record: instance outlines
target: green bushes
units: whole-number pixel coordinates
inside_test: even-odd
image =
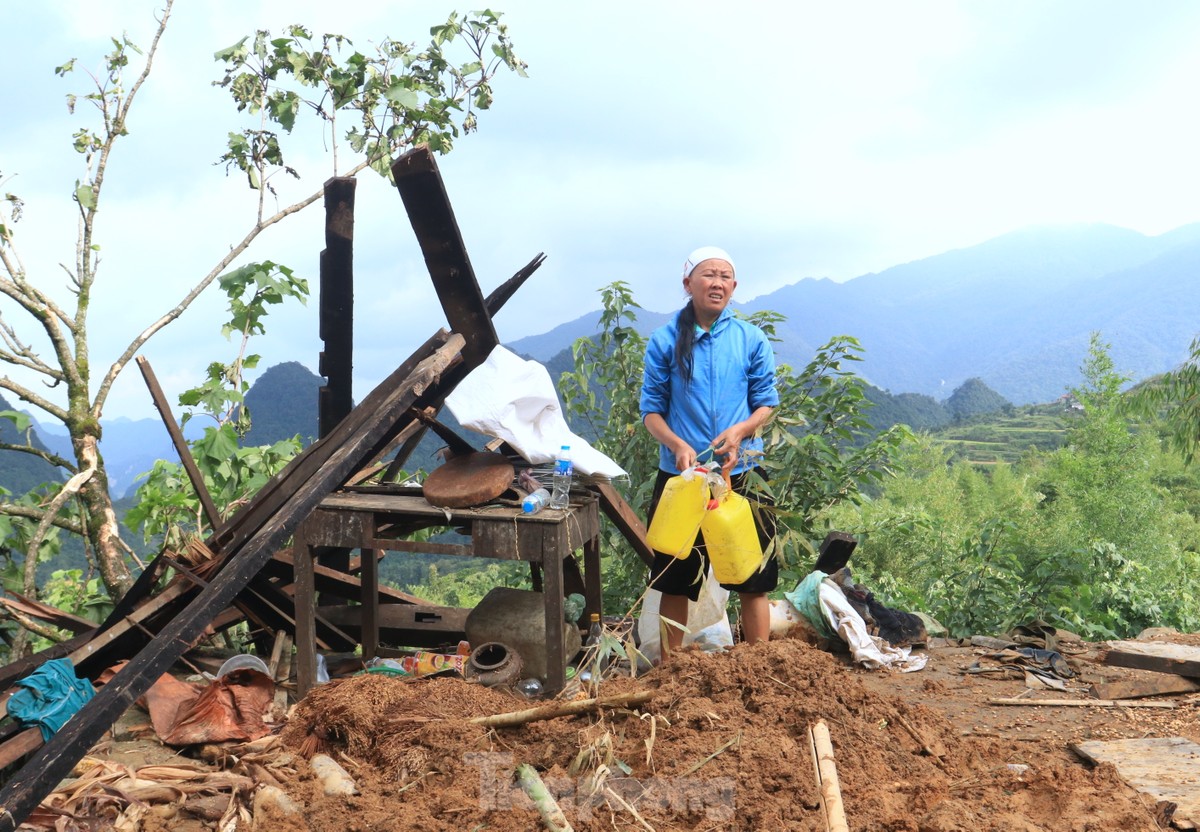
[[[858,507],[844,505],[825,514],[829,525],[860,534],[862,542],[854,558],[861,577],[887,600],[933,614],[955,635],[1002,631],[1037,617],[1092,638],[1124,637],[1148,626],[1173,626],[1191,632],[1200,624],[1200,555],[1196,554],[1200,531],[1194,511],[1197,477],[1147,431],[1134,431],[1122,414],[1120,388],[1125,380],[1114,372],[1105,346],[1095,337],[1083,369],[1084,384],[1075,393],[1085,410],[1069,427],[1066,446],[1052,452],[1028,455],[1018,464],[997,464],[985,475],[966,462],[947,463],[948,453],[927,437],[913,442],[897,460],[898,473],[878,499]]]

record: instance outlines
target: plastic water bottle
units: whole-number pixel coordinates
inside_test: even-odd
[[[584,643],[584,648],[593,647],[598,647],[601,642],[603,633],[603,627],[601,621],[601,617],[599,613],[591,613],[589,631]]]
[[[550,503],[551,496],[548,490],[544,488],[539,488],[525,497],[522,503],[522,510],[524,514],[532,514],[536,513]]]
[[[549,506],[555,509],[564,509],[568,507],[570,490],[573,476],[573,465],[571,459],[569,445],[563,444],[555,462],[553,478],[553,493]]]
[[[516,690],[527,699],[536,699],[541,698],[543,691],[543,686],[540,680],[534,677],[530,677],[522,680],[516,684]]]

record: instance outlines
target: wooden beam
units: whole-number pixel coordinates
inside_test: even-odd
[[[0,744],[0,768],[5,767],[43,746],[44,742],[39,728],[34,727],[24,730],[8,740]]]
[[[1098,699],[1132,699],[1152,696],[1182,694],[1200,691],[1200,680],[1169,674],[1156,674],[1151,678],[1126,679],[1092,685],[1089,691],[1092,696]]]
[[[353,357],[353,317],[354,299],[353,258],[354,202],[357,179],[353,177],[334,177],[324,182],[325,226],[325,247],[320,256],[319,315],[319,336],[325,346],[319,355],[318,372],[328,380],[318,393],[318,436],[325,437],[353,408],[352,381]]]
[[[1112,643],[1104,661],[1108,665],[1127,667],[1191,677],[1200,677],[1200,647],[1160,642],[1117,641]]]
[[[482,363],[499,341],[479,287],[432,151],[424,144],[403,154],[393,162],[391,170],[450,329],[465,336],[466,344],[463,353],[466,363],[472,369]]]
[[[646,541],[646,526],[634,511],[610,483],[596,483],[588,486],[599,496],[599,505],[603,512],[614,524],[633,548],[635,552],[647,566],[652,566],[654,559],[653,551]]]
[[[221,524],[221,516],[205,484],[204,479],[190,452],[187,442],[174,418],[169,404],[147,359],[140,355],[135,358],[156,408],[160,415],[191,484],[211,528],[216,529]]]
[[[340,444],[325,463],[278,507],[246,544],[231,554],[224,567],[186,608],[167,623],[149,645],[130,660],[79,712],[0,789],[0,832],[12,832],[123,713],[170,667],[208,626],[214,616],[230,604],[236,595],[295,531],[301,520],[360,466],[364,450],[371,447],[404,416],[416,397],[438,382],[441,374],[463,348],[462,336],[451,336],[443,348],[422,362],[408,378],[382,396],[384,402],[356,434]]]

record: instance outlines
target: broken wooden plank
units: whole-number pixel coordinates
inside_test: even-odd
[[[1140,708],[1158,708],[1173,709],[1177,704],[1173,701],[1132,701],[1089,699],[1039,699],[1017,698],[993,698],[988,700],[988,704],[1006,706],[1089,707]]]
[[[1130,786],[1158,801],[1166,801],[1177,804],[1173,820],[1179,826],[1181,821],[1194,824],[1200,820],[1200,782],[1197,778],[1197,770],[1200,765],[1200,744],[1181,737],[1112,740],[1110,741],[1091,741],[1070,745],[1072,750],[1093,763],[1110,762]]]
[[[647,528],[640,518],[611,484],[598,482],[587,486],[598,495],[600,508],[630,544],[641,560],[648,566],[653,566],[654,554],[646,539]]]
[[[0,597],[0,604],[26,616],[45,622],[55,627],[67,630],[75,634],[90,632],[96,628],[96,623],[44,603],[26,598],[18,593],[6,589],[7,597]]]
[[[204,479],[195,462],[185,438],[174,418],[169,404],[147,359],[139,355],[135,360],[168,433],[211,528],[215,529],[221,522],[221,516],[205,484]]]
[[[283,501],[243,547],[232,553],[222,569],[184,610],[166,623],[146,648],[141,650],[0,789],[0,832],[12,832],[123,713],[165,672],[207,627],[214,615],[223,610],[319,503],[359,467],[365,448],[373,447],[428,387],[435,384],[463,347],[463,337],[453,334],[438,352],[421,362],[411,375],[381,398],[385,400],[358,432],[337,447],[326,462],[292,494]]]
[[[1200,677],[1200,648],[1178,644],[1159,642],[1118,641],[1112,643],[1104,660],[1106,664],[1192,677]]]
[[[403,202],[450,329],[466,337],[464,357],[472,367],[482,363],[499,341],[481,291],[477,282],[442,179],[432,152],[428,146],[421,145],[403,154],[393,162],[390,170]]]
[[[1151,678],[1127,679],[1095,684],[1089,690],[1090,694],[1098,699],[1133,699],[1154,696],[1179,694],[1200,691],[1200,680],[1168,674],[1157,674]]]
[[[0,744],[0,768],[5,767],[43,746],[44,742],[39,728],[33,727],[20,732],[8,740]]]

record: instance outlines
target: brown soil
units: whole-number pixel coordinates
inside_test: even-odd
[[[1069,660],[1080,672],[1069,693],[1026,690],[1024,680],[962,674],[984,652],[952,642],[930,647],[927,669],[907,674],[864,670],[794,638],[713,654],[687,650],[642,678],[607,680],[603,693],[654,690],[655,698],[645,706],[490,730],[466,721],[471,717],[523,709],[526,700],[447,678],[411,682],[373,675],[348,677],[319,688],[297,707],[282,737],[296,751],[322,750],[339,760],[358,784],[359,796],[327,798],[303,765],[283,787],[305,807],[304,823],[311,832],[350,832],[403,829],[512,832],[546,828],[512,778],[521,762],[535,766],[576,830],[826,830],[807,731],[819,719],[829,726],[849,829],[910,831],[1157,830],[1155,802],[1128,787],[1110,765],[1090,766],[1070,751],[1070,743],[1091,739],[1179,735],[1200,741],[1193,696],[1174,710],[994,706],[988,700],[1001,697],[1079,698],[1087,685],[1137,673],[1102,665],[1094,648]],[[296,828],[296,821],[263,812],[254,821],[257,830]]]

